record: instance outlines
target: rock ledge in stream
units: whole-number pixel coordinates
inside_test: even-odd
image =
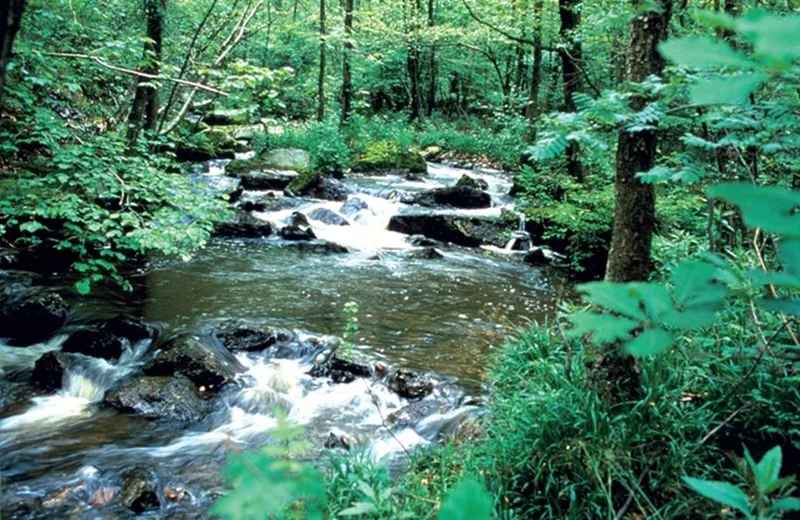
[[[51,351],[40,357],[35,363],[31,381],[36,386],[47,391],[56,391],[62,388],[66,372],[75,360],[71,354],[55,351]]]
[[[287,225],[278,232],[283,239],[293,241],[302,241],[313,240],[317,238],[310,226],[309,222],[306,216],[299,212],[294,212],[290,217]]]
[[[60,295],[52,292],[32,290],[0,302],[0,337],[9,338],[14,345],[30,345],[46,340],[65,323],[68,311],[68,305]]]
[[[188,422],[198,420],[203,417],[206,411],[205,403],[200,399],[194,386],[190,380],[184,377],[162,376],[143,376],[124,382],[116,388],[107,392],[104,399],[107,404],[124,412],[133,413],[149,418],[165,418]]]
[[[246,323],[242,321],[229,321],[222,323],[215,328],[213,333],[225,347],[232,351],[245,351],[249,352],[265,350],[279,344],[284,344],[298,340],[297,336],[290,330]]]
[[[286,170],[255,170],[236,173],[229,172],[229,174],[234,176],[240,180],[243,188],[247,190],[284,190],[294,180],[298,177],[297,172]]]
[[[106,360],[119,359],[125,349],[125,342],[119,337],[109,332],[98,327],[80,330],[70,335],[61,348],[63,352],[84,354],[84,355],[106,359]]]
[[[390,389],[402,397],[409,399],[420,399],[427,396],[433,392],[433,382],[428,378],[409,371],[399,370],[390,377],[388,385]]]
[[[409,199],[410,203],[428,207],[443,206],[447,206],[464,209],[478,209],[491,207],[492,202],[491,197],[487,192],[468,186],[458,186],[441,188],[421,193]]]
[[[243,211],[238,211],[234,219],[230,221],[218,223],[216,227],[216,235],[221,237],[234,238],[262,238],[270,236],[273,231],[271,224],[252,215]]]
[[[335,201],[347,201],[350,192],[342,183],[336,180],[316,174],[303,174],[291,182],[284,191],[285,195],[291,197],[308,197],[316,199]]]
[[[168,376],[176,373],[186,376],[198,387],[203,397],[212,396],[219,392],[222,387],[234,381],[237,374],[245,371],[244,367],[226,348],[209,337],[187,335],[175,338],[163,345],[155,358],[144,365],[143,370],[146,375],[155,376]]]
[[[329,377],[336,383],[348,383],[353,381],[357,378],[368,378],[372,377],[373,373],[372,369],[367,365],[349,361],[337,357],[333,357],[321,365],[316,366],[308,373],[313,377]]]
[[[410,235],[423,235],[431,239],[468,247],[477,247],[483,244],[494,245],[500,247],[504,246],[507,240],[503,233],[513,228],[514,222],[502,219],[487,217],[477,217],[453,214],[423,213],[410,213],[393,216],[389,223],[388,230]]]
[[[430,260],[441,259],[445,257],[437,250],[433,247],[424,247],[413,251],[407,254],[406,258],[412,260]]]

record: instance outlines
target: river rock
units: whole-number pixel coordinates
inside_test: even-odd
[[[216,395],[226,385],[234,381],[236,374],[244,372],[245,368],[225,347],[210,337],[202,337],[191,335],[177,336],[161,347],[156,357],[143,366],[144,374],[152,376],[165,376],[177,373],[186,376],[198,387],[203,397]]]
[[[341,226],[346,226],[350,225],[348,221],[340,215],[330,209],[319,207],[321,208],[316,208],[307,215],[310,219],[322,222],[328,225]]]
[[[295,197],[309,197],[315,199],[337,201],[347,201],[350,192],[343,183],[335,179],[316,174],[303,174],[287,186],[284,192],[286,196]]]
[[[373,371],[368,365],[345,360],[336,356],[334,356],[326,362],[315,366],[309,373],[312,377],[329,377],[336,383],[348,383],[353,381],[357,378],[369,378],[373,376]]]
[[[296,171],[303,170],[307,170],[310,166],[311,159],[309,154],[306,150],[293,148],[281,148],[270,150],[264,157],[264,161],[275,168],[283,170],[292,170]]]
[[[0,300],[6,298],[24,293],[41,280],[41,276],[35,273],[15,270],[2,270],[0,273]]]
[[[305,241],[293,242],[290,246],[302,251],[314,254],[347,254],[351,251],[346,247],[336,243],[322,240],[314,240],[312,241]]]
[[[420,399],[432,393],[433,389],[433,383],[428,377],[419,375],[409,371],[399,370],[390,377],[388,385],[390,389],[402,397],[409,399]]]
[[[240,109],[218,109],[211,111],[204,115],[203,122],[208,125],[215,126],[222,126],[245,125],[250,123],[255,111],[250,108],[244,108]]]
[[[242,186],[245,190],[284,190],[298,176],[297,172],[285,170],[256,170],[252,171],[246,171],[235,175],[241,180]]]
[[[111,319],[102,321],[96,321],[92,323],[101,329],[117,336],[128,340],[133,343],[149,339],[155,339],[159,332],[158,327],[135,318],[129,318],[122,316],[118,316]]]
[[[536,266],[557,265],[563,264],[566,259],[566,257],[557,253],[541,247],[535,247],[524,255],[524,261],[529,264]]]
[[[348,451],[354,445],[354,441],[344,433],[339,431],[331,431],[325,439],[323,444],[325,448],[333,450],[338,449]]]
[[[214,196],[225,196],[230,203],[234,203],[240,198],[243,193],[243,189],[240,179],[222,175],[198,175],[193,177],[194,183],[202,189],[204,193]]]
[[[437,250],[433,247],[426,247],[412,251],[406,255],[406,259],[417,260],[426,260],[441,259],[445,257]]]
[[[270,236],[273,232],[272,225],[268,222],[243,211],[238,211],[233,220],[225,222],[218,223],[216,227],[216,235],[229,238],[262,238]]]
[[[249,324],[239,320],[223,322],[214,329],[214,334],[226,348],[232,351],[262,351],[281,343],[296,341],[297,337],[293,332],[287,329],[275,328],[263,325]]]
[[[69,354],[57,351],[51,351],[41,356],[35,363],[32,375],[31,382],[38,387],[47,391],[56,391],[62,388],[65,373],[71,367],[74,362],[74,357]]]
[[[307,217],[303,214],[299,212],[294,212],[289,218],[286,225],[278,232],[283,239],[294,241],[313,240],[317,238],[311,227]]]
[[[507,231],[516,227],[516,221],[486,217],[478,217],[466,215],[427,213],[407,213],[393,216],[389,223],[388,230],[411,235],[423,235],[431,239],[468,247],[476,247],[485,244],[503,247],[507,240]]]
[[[137,468],[126,472],[122,475],[121,486],[121,500],[123,505],[127,508],[133,511],[136,515],[140,515],[146,512],[160,509],[160,502],[151,476],[148,471]]]
[[[479,189],[468,186],[458,186],[441,188],[424,192],[415,196],[410,200],[414,204],[427,207],[436,206],[449,206],[464,209],[478,209],[491,207],[492,202],[491,197],[488,193]]]
[[[195,421],[201,419],[207,411],[205,404],[198,395],[194,384],[188,379],[184,377],[164,376],[140,376],[123,383],[117,387],[107,392],[104,398],[105,403],[124,412],[133,413],[149,418],[165,418],[183,421]]]
[[[436,240],[427,237],[423,235],[412,235],[405,240],[411,245],[417,247],[437,247],[442,245],[442,243]]]
[[[487,181],[483,179],[471,177],[471,176],[464,174],[459,180],[455,186],[458,187],[463,187],[470,188],[478,190],[487,190],[489,186]]]
[[[352,197],[347,200],[341,207],[338,212],[342,214],[349,217],[355,215],[360,211],[368,208],[368,204],[358,197]]]
[[[30,345],[46,340],[65,323],[68,311],[68,305],[61,296],[54,292],[31,290],[0,301],[0,337],[7,338],[15,345]]]
[[[62,346],[62,351],[70,353],[78,353],[94,357],[102,358],[107,360],[118,359],[125,350],[125,343],[123,339],[99,327],[92,327],[72,333]]]
[[[424,400],[413,402],[390,414],[386,418],[387,423],[402,427],[407,427],[412,426],[418,423],[423,419],[436,413],[441,413],[447,410],[448,406],[447,403],[441,402],[434,400]]]

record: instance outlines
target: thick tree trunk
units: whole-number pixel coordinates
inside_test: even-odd
[[[352,82],[351,60],[354,45],[352,41],[353,35],[353,18],[354,0],[345,0],[344,28],[345,32],[345,38],[343,59],[341,109],[341,124],[345,125],[349,119],[352,108],[353,87]]]
[[[318,85],[318,96],[317,121],[323,122],[325,115],[325,89],[326,67],[326,54],[327,50],[326,37],[326,21],[325,0],[320,0],[319,22],[320,44],[320,55]]]
[[[581,89],[581,78],[580,63],[582,59],[582,47],[579,39],[575,34],[580,24],[581,0],[559,0],[559,14],[561,23],[559,31],[564,47],[561,51],[562,71],[564,95],[564,112],[575,112],[576,108],[574,97]],[[580,161],[580,151],[577,143],[571,143],[566,151],[567,167],[568,173],[579,182],[585,182],[585,171]]]
[[[605,280],[616,282],[646,281],[649,275],[651,259],[651,243],[655,218],[655,195],[653,185],[640,182],[635,176],[638,172],[646,172],[653,167],[656,153],[657,133],[653,130],[632,133],[621,129],[619,133],[615,182],[616,202],[612,241]],[[664,63],[657,49],[659,43],[665,39],[672,10],[673,0],[661,0],[663,9],[659,12],[648,10],[636,16],[631,23],[631,33],[626,59],[626,80],[639,84],[651,75],[661,75]],[[635,359],[621,351],[618,345],[610,345],[602,350],[594,361],[590,371],[590,379],[606,401],[615,403],[639,398],[641,389],[639,370]],[[648,101],[642,97],[634,97],[631,102],[633,110],[642,110]],[[643,0],[632,0],[634,10],[640,10]]]
[[[426,114],[429,118],[433,113],[436,107],[437,64],[436,61],[436,47],[434,43],[431,43],[428,55],[428,68],[429,72],[428,85],[426,99]],[[435,25],[435,0],[428,0],[428,26],[432,29]]]
[[[526,110],[526,116],[531,123],[535,123],[539,115],[539,98],[541,87],[542,65],[543,52],[542,49],[542,24],[544,4],[543,0],[537,0],[534,6],[535,14],[533,38],[534,43],[533,54],[533,61],[531,77],[531,83],[529,95],[529,101]],[[535,135],[534,130],[530,134]]]
[[[5,78],[6,70],[12,54],[14,40],[20,27],[21,19],[25,4],[25,0],[3,0],[0,4],[0,109],[2,108],[3,96],[5,85]]]
[[[159,75],[162,56],[164,26],[168,4],[168,0],[144,0],[144,8],[147,24],[147,39],[144,45],[144,66],[141,71],[152,75]],[[138,82],[131,112],[129,118],[128,138],[130,142],[135,142],[141,129],[155,130],[158,120],[158,90],[152,81],[141,77]]]
[[[410,98],[410,113],[409,120],[413,122],[419,120],[421,116],[422,105],[421,84],[421,64],[419,44],[419,24],[420,0],[411,0],[411,8],[409,28],[409,45],[407,59],[407,70],[409,78],[410,90],[409,94]]]

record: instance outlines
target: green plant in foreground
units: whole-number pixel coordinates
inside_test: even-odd
[[[343,310],[346,321],[341,343],[339,349],[341,356],[345,359],[351,359],[353,355],[356,346],[353,341],[360,328],[357,314],[359,310],[357,302],[351,301],[344,304]]]
[[[728,482],[705,480],[684,476],[684,482],[693,490],[703,496],[725,506],[738,510],[750,519],[763,519],[780,518],[785,512],[800,511],[800,499],[788,496],[795,476],[780,477],[782,462],[782,451],[780,446],[776,446],[765,454],[759,462],[755,462],[746,448],[745,457],[750,474],[749,485],[749,494],[736,485]]]

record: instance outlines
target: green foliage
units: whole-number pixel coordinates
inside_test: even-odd
[[[417,151],[401,147],[398,143],[391,141],[376,141],[368,144],[364,153],[359,155],[351,164],[352,171],[362,173],[370,173],[386,171],[409,171],[413,173],[427,173],[427,164]]]
[[[351,359],[355,351],[356,345],[353,341],[360,328],[358,318],[358,314],[359,308],[357,302],[350,301],[345,304],[343,310],[345,318],[345,324],[344,331],[342,335],[342,341],[339,347],[339,351],[344,359]]]

